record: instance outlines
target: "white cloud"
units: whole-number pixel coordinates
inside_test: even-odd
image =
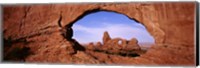
[[[154,42],[153,38],[151,37],[150,36],[144,29],[136,27],[131,26],[133,25],[118,24],[114,24],[102,23],[104,26],[103,28],[95,28],[87,27],[80,25],[74,24],[72,28],[73,28],[74,32],[75,33],[85,32],[83,33],[85,34],[75,34],[74,37],[73,38],[77,39],[79,42],[84,43],[93,42],[102,41],[102,37],[104,32],[107,31],[108,31],[109,35],[110,33],[111,38],[114,38],[119,37],[124,38],[128,40],[129,40],[134,37],[138,39],[139,42]],[[138,26],[140,27],[140,25],[135,25]],[[80,35],[78,36],[75,35]]]

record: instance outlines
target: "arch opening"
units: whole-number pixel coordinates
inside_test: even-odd
[[[74,38],[79,41],[79,43],[85,44],[90,42],[102,42],[103,32],[108,31],[108,32],[111,36],[111,38],[115,38],[120,37],[129,40],[132,38],[136,38],[137,39],[139,44],[147,43],[151,43],[151,44],[155,43],[155,41],[153,37],[149,34],[145,27],[140,23],[138,21],[132,20],[125,15],[110,11],[106,11],[100,10],[102,11],[95,11],[88,14],[84,16],[81,16],[80,20],[77,20],[77,21],[73,23],[72,29],[74,30],[74,34],[73,38]],[[91,38],[91,41],[90,40]]]
[[[95,10],[94,12],[91,11],[87,12],[79,17],[71,24],[70,23],[72,30],[73,28],[73,36],[72,38],[76,39],[79,43],[88,49],[100,52],[104,52],[108,54],[115,54],[123,56],[128,56],[135,57],[133,56],[138,56],[140,55],[134,52],[135,53],[131,52],[137,50],[145,49],[145,52],[152,44],[156,43],[155,42],[154,38],[150,35],[144,26],[139,22],[135,20],[132,20],[127,16],[116,12],[99,10]],[[108,32],[108,37],[106,38],[110,39],[106,41],[106,43],[104,42],[105,32]],[[116,48],[120,48],[118,49],[122,51],[114,52]],[[111,49],[111,51],[105,50],[103,50],[104,48]],[[123,50],[127,50],[127,53],[122,53]],[[115,45],[110,47],[108,45]]]

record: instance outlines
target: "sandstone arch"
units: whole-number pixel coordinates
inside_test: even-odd
[[[13,42],[13,40],[20,40],[24,40],[28,42],[25,44],[20,44],[32,48],[29,50],[34,51],[35,55],[27,57],[26,60],[28,62],[52,62],[71,63],[67,60],[72,60],[69,58],[64,58],[67,56],[66,51],[66,47],[68,47],[69,42],[64,40],[59,31],[60,27],[58,25],[58,21],[61,14],[62,17],[62,21],[60,21],[62,26],[68,25],[76,20],[80,16],[84,14],[84,12],[96,9],[112,11],[120,13],[127,15],[130,19],[135,19],[144,25],[150,33],[155,39],[156,45],[149,49],[147,53],[137,58],[131,60],[119,59],[125,62],[116,62],[118,63],[127,64],[131,62],[131,64],[138,64],[159,65],[157,64],[166,65],[195,65],[195,59],[194,46],[195,48],[194,39],[194,25],[196,2],[185,2],[181,3],[175,2],[166,2],[164,3],[117,3],[115,4],[111,3],[81,4],[48,4],[42,5],[38,4],[36,5],[3,5],[3,37],[6,39],[11,38]],[[59,52],[64,54],[58,54]]]

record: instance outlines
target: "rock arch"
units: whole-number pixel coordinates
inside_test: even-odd
[[[47,60],[50,62],[66,62],[71,63],[65,60],[70,60],[70,58],[60,58],[67,56],[66,51],[67,44],[71,44],[67,41],[64,41],[62,36],[60,35],[58,23],[60,16],[62,16],[62,19],[60,25],[64,26],[66,25],[73,24],[73,22],[86,12],[89,11],[93,11],[97,9],[102,10],[112,11],[114,12],[121,13],[128,16],[129,18],[137,20],[145,26],[149,32],[154,38],[156,42],[156,45],[160,43],[165,44],[160,46],[154,46],[145,54],[131,61],[132,64],[138,64],[159,65],[157,64],[166,65],[195,65],[195,54],[194,52],[195,48],[194,29],[195,20],[194,22],[195,17],[195,13],[196,3],[194,2],[167,2],[163,3],[158,3],[100,3],[86,4],[88,3],[80,4],[50,4],[40,5],[42,4],[32,5],[3,5],[3,35],[4,39],[12,38],[11,42],[16,40],[20,42],[17,43],[24,43],[22,40],[28,41],[26,44],[19,44],[21,45],[30,47],[32,52],[33,50],[36,54],[30,57],[25,61],[36,62],[46,62]],[[61,54],[57,55],[57,52],[61,52],[65,54]],[[49,59],[47,57],[50,55]],[[60,59],[58,59],[58,55]],[[121,63],[125,62],[118,62]]]
[[[82,12],[79,13],[82,13],[75,18],[75,19],[70,22],[65,22],[64,20],[62,24],[66,26],[68,25],[72,25],[77,21],[82,18],[86,15],[88,14],[97,12],[102,11],[114,12],[117,13],[122,14],[128,17],[129,19],[134,20],[137,22],[138,22],[144,25],[147,30],[150,34],[151,35],[154,37],[155,41],[155,43],[163,43],[165,34],[163,30],[159,28],[161,27],[156,23],[159,23],[155,21],[150,19],[151,18],[137,19],[138,17],[137,15],[136,17],[125,12],[116,10],[114,9],[110,9],[102,7],[104,6],[100,7],[102,6],[91,9],[88,9]],[[63,15],[61,16],[66,16],[64,15]],[[135,14],[137,14],[136,12]]]

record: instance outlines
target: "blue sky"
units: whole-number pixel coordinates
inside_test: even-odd
[[[140,43],[154,43],[154,40],[152,36],[148,33],[146,29],[142,24],[138,23],[133,20],[131,20],[127,17],[125,15],[112,12],[103,11],[99,11],[99,12],[89,14],[85,16],[81,19],[76,22],[72,27],[74,32],[74,34],[73,38],[75,38],[78,42],[82,43],[97,42],[99,41],[102,42],[103,33],[106,31],[108,31],[108,32],[111,37],[112,38],[116,38],[118,37],[123,38],[129,40],[132,38],[136,38],[139,42]]]

